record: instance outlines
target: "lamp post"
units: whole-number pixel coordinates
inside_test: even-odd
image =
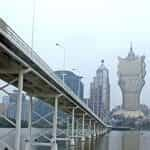
[[[56,47],[57,46],[63,49],[64,51],[64,55],[63,66],[63,70],[65,71],[66,67],[66,48],[60,44],[58,43],[56,43]],[[63,84],[65,83],[65,75],[67,75],[63,72],[62,76]]]
[[[56,47],[57,46],[63,49],[64,51],[64,59],[63,62],[64,60],[63,64],[63,68],[65,71],[66,67],[66,48],[60,44],[58,43],[56,43]]]
[[[35,25],[35,20],[36,6],[36,0],[33,0],[33,7],[32,20],[32,29],[31,42],[31,48],[34,49],[34,39]]]

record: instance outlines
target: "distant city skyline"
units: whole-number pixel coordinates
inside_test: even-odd
[[[147,71],[146,80],[146,84],[143,89],[141,97],[141,102],[150,106],[149,98],[150,84],[150,27],[150,23],[149,19],[150,15],[149,8],[150,2],[147,0],[138,1],[134,0],[118,1],[120,0],[81,0],[73,1],[69,0],[59,1],[37,1],[36,2],[35,24],[34,45],[34,49],[48,64],[53,70],[58,70],[63,69],[63,50],[55,46],[57,42],[61,43],[66,49],[66,69],[70,70],[73,68],[78,68],[82,74],[85,87],[85,97],[89,97],[90,82],[91,82],[97,68],[100,64],[100,60],[103,58],[110,71],[111,99],[111,108],[121,104],[121,93],[118,86],[117,67],[118,62],[117,57],[119,56],[124,57],[129,52],[130,42],[132,39],[134,49],[137,54],[146,56]],[[1,16],[15,31],[18,34],[31,46],[33,3],[33,1],[29,0],[13,0],[15,1],[5,0],[0,4],[0,12]]]

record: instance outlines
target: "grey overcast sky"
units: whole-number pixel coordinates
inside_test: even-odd
[[[111,106],[113,107],[116,105],[121,104],[121,93],[117,83],[118,83],[117,73],[117,65],[118,63],[117,56],[125,57],[129,50],[131,39],[133,43],[134,51],[139,55],[146,55],[147,72],[146,79],[146,84],[143,89],[141,98],[141,102],[150,106],[150,29],[150,0],[35,0],[36,2],[35,28],[34,45],[34,49],[50,66],[53,70],[62,69],[63,65],[63,49],[59,48],[55,46],[56,42],[61,43],[66,49],[66,64],[67,69],[77,68],[84,77],[83,81],[85,85],[85,96],[89,97],[89,84],[95,74],[96,69],[100,66],[100,59],[104,59],[106,65],[110,71],[111,95]],[[4,19],[30,46],[31,44],[32,15],[33,13],[33,0],[0,0],[0,17]]]

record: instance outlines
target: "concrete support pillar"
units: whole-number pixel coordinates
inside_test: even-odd
[[[99,125],[97,123],[97,136],[99,136]]]
[[[96,136],[98,136],[98,125],[96,125]]]
[[[98,136],[98,125],[96,125],[96,136]]]
[[[71,117],[67,116],[67,126],[66,135],[69,140],[70,137],[70,118]],[[70,141],[67,141],[66,144],[66,149],[69,149]]]
[[[78,137],[79,125],[79,120],[77,118],[76,123],[76,137]]]
[[[55,99],[55,107],[53,119],[53,137],[52,150],[58,150],[57,139],[57,126],[58,112],[58,96],[56,96]]]
[[[91,126],[92,120],[90,118],[89,123],[89,127],[88,131],[89,133],[88,137],[91,138]]]
[[[19,94],[18,92],[17,105],[16,120],[16,137],[15,150],[20,150],[21,133],[21,120],[22,106],[22,98],[23,84],[23,73],[22,69],[19,73],[18,86]]]
[[[74,133],[75,119],[75,108],[73,108],[72,111],[72,123],[71,136],[71,145],[75,145],[75,142],[74,135],[75,137]]]
[[[100,135],[104,134],[103,133],[103,126],[101,126],[100,131]]]
[[[96,136],[98,136],[97,127],[97,123],[95,126]]]
[[[102,136],[104,133],[104,129],[106,128],[102,127]]]
[[[84,143],[85,139],[85,113],[83,113],[82,120],[82,136],[81,141],[83,141]]]
[[[98,125],[98,137],[100,134],[100,125]]]
[[[100,136],[102,132],[102,126],[100,126]]]
[[[96,125],[94,121],[94,131],[93,136],[96,137]]]
[[[70,121],[69,123],[70,120],[68,115],[67,120],[67,137],[69,137],[70,125]]]
[[[32,143],[32,137],[31,133],[32,127],[32,96],[30,96],[29,105],[29,110],[28,123],[28,137],[26,146],[26,150],[31,150],[32,148],[31,149]]]
[[[104,135],[105,131],[105,128],[103,128],[103,130],[102,134]]]

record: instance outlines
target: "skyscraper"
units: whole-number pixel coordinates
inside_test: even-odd
[[[58,71],[55,71],[55,73],[59,78],[63,80],[66,85],[78,96],[82,99],[80,100],[83,100],[84,92],[84,86],[81,80],[82,78],[82,77],[77,75],[74,73],[70,71],[62,70]]]
[[[145,56],[136,56],[134,52],[133,51],[132,45],[131,44],[130,50],[127,57],[125,58],[121,58],[119,57],[118,73],[119,79],[119,85],[121,89],[122,93],[122,100],[123,98],[122,106],[124,110],[131,111],[136,111],[139,109],[140,101],[140,95],[143,87],[145,83],[144,78],[146,73],[145,68],[145,64],[144,59],[145,61]]]
[[[91,82],[90,87],[90,98],[89,107],[91,107],[96,114],[100,116],[103,116],[103,113],[105,113],[109,111],[110,109],[110,89],[109,76],[109,72],[107,68],[106,68],[104,64],[104,60],[102,60],[101,63],[100,67],[98,68],[96,72],[96,76],[93,78],[93,82]]]

